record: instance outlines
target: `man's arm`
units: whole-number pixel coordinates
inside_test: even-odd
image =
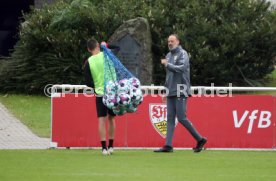
[[[110,44],[106,44],[107,48],[112,49],[114,49],[119,51],[120,49],[120,47],[116,45]]]
[[[180,58],[179,59],[179,63],[180,64],[176,65],[169,63],[166,64],[168,65],[165,65],[168,70],[176,73],[183,73],[185,71],[185,67],[188,66],[189,61],[187,53],[182,53]]]
[[[101,41],[101,45],[103,45],[107,47],[109,49],[111,49],[114,54],[117,54],[119,52],[120,48],[119,46],[111,44],[109,44],[103,41],[102,43]]]
[[[94,88],[94,82],[91,74],[90,67],[88,61],[87,61],[85,65],[84,70],[85,84],[89,87]]]

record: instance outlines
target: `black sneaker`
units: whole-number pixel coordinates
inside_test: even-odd
[[[203,147],[206,143],[207,142],[207,138],[203,138],[199,141],[198,142],[195,148],[194,147],[194,152],[197,153],[202,151]]]
[[[153,151],[156,152],[173,152],[173,147],[166,145],[161,148]]]

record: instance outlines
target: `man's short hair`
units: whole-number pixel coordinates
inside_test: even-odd
[[[88,40],[87,41],[87,47],[89,50],[93,50],[97,47],[98,41],[96,39],[92,38]]]

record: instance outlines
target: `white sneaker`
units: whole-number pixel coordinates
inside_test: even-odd
[[[103,156],[104,154],[105,156],[111,154],[106,150],[108,149],[103,149],[102,152]]]
[[[113,154],[114,150],[113,147],[112,147],[108,148],[108,150],[109,154]]]

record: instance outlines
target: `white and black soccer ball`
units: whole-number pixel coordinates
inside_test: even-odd
[[[128,106],[126,105],[130,104],[131,100],[131,98],[129,94],[125,93],[119,93],[117,97],[117,101],[120,106]]]
[[[118,93],[117,91],[118,94],[123,93],[129,93],[130,89],[130,85],[128,79],[123,79],[119,81],[118,84]]]
[[[140,88],[136,89],[138,88],[133,88],[135,89],[132,89],[130,94],[131,98],[132,101],[135,102],[141,102],[143,99],[143,94],[141,89]]]
[[[128,104],[130,105],[126,106],[126,109],[127,113],[133,113],[137,111],[137,106],[136,106],[132,104]]]
[[[117,106],[119,107],[113,109],[114,114],[119,115],[120,116],[125,114],[126,112],[126,111],[125,107],[121,106]]]
[[[107,82],[107,83],[105,87],[105,94],[113,96],[115,96],[116,92],[118,88],[118,86],[117,82],[111,81]]]
[[[104,95],[103,98],[103,102],[109,109],[113,109],[117,107],[118,105],[118,98],[116,96],[108,95]]]
[[[133,77],[129,79],[128,78],[129,85],[133,88],[138,88],[136,89],[140,88],[141,84],[139,80],[137,78]]]

